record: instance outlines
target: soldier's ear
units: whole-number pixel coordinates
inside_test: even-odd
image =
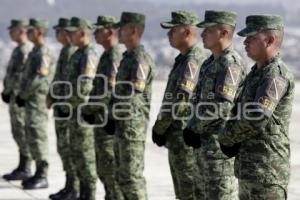
[[[275,36],[270,34],[268,37],[267,43],[267,47],[271,46],[271,45],[275,44]]]

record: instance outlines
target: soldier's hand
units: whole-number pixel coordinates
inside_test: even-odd
[[[185,144],[194,148],[200,148],[201,146],[201,141],[200,134],[198,134],[188,128],[185,128],[183,131],[183,136]]]
[[[152,137],[153,143],[154,143],[158,146],[160,147],[165,145],[166,143],[166,138],[165,134],[158,134],[155,132],[156,131],[152,129]]]
[[[103,129],[110,135],[113,135],[115,132],[115,128],[116,130],[115,125],[115,121],[111,119],[108,119],[107,123],[104,127]]]
[[[8,103],[10,102],[10,95],[4,94],[2,91],[1,95],[3,102]]]
[[[242,143],[236,143],[232,146],[226,146],[221,143],[220,144],[220,148],[223,153],[230,158],[231,158],[237,155],[239,151],[241,144]]]
[[[86,114],[82,113],[82,116],[83,120],[90,124],[95,124],[95,115],[91,114]]]
[[[16,98],[16,102],[19,107],[24,107],[25,105],[25,100],[23,99],[18,95]]]
[[[65,118],[69,117],[70,113],[69,112],[65,112],[63,111],[59,108],[58,107],[57,112],[58,116],[61,118]]]

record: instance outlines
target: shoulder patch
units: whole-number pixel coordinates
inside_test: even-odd
[[[281,77],[272,77],[274,78],[269,78],[265,80],[261,86],[257,89],[256,93],[255,102],[257,102],[266,116],[270,117],[275,109],[280,100],[284,95],[286,91],[287,87],[287,80]]]
[[[83,73],[89,77],[94,77],[96,75],[97,65],[97,57],[94,53],[90,53],[87,55],[86,62],[84,67],[84,71]]]
[[[132,75],[132,80],[136,90],[141,92],[145,89],[147,78],[148,80],[148,74],[149,76],[150,70],[149,65],[144,63],[138,63],[136,68],[133,70]]]
[[[181,67],[184,69],[179,71],[183,71],[183,74],[180,74],[179,77],[178,84],[181,89],[189,93],[192,93],[194,90],[198,80],[199,70],[200,68],[197,63],[193,60],[189,60],[183,64],[185,65]]]
[[[233,102],[235,95],[240,83],[241,79],[241,71],[242,69],[236,64],[231,64],[225,68],[219,75],[217,78],[215,89],[215,92],[217,96],[227,100],[231,102]]]
[[[43,55],[41,60],[41,64],[38,70],[38,74],[39,72],[40,74],[45,76],[49,74],[49,68],[51,63],[51,59],[49,55]]]

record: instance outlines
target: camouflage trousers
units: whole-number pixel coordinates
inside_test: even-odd
[[[237,180],[234,175],[234,159],[217,158],[213,156],[211,157],[208,152],[201,147],[200,149],[195,149],[194,154],[196,160],[197,166],[195,170],[196,195],[196,200],[234,200],[238,199],[238,185]],[[220,151],[215,154],[221,153]]]
[[[239,199],[242,200],[287,200],[287,187],[274,184],[265,184],[243,180],[239,179]]]
[[[96,168],[96,164],[94,144],[94,132],[92,127],[82,120],[81,119],[81,123],[77,123],[77,114],[75,111],[71,120],[70,121],[70,135],[71,155],[77,176],[80,182],[80,187],[85,187],[90,191],[91,195],[90,199],[86,200],[95,200],[96,185],[97,177]]]
[[[167,143],[169,164],[173,182],[174,192],[175,190],[176,199],[185,200],[195,200],[195,189],[194,178],[195,160],[193,154],[193,149],[185,144],[183,140],[182,131],[171,127],[167,131],[166,135],[167,137]]]
[[[62,161],[63,168],[66,173],[68,180],[69,178],[69,183],[72,188],[76,190],[79,190],[79,182],[77,177],[75,168],[71,155],[70,134],[69,122],[65,120],[55,120],[55,128],[57,140],[57,148],[58,154],[59,154]]]
[[[116,156],[114,151],[114,147],[115,143],[114,136],[108,134],[106,131],[101,128],[95,128],[94,131],[96,159],[97,171],[98,176],[102,183],[103,183],[105,191],[105,200],[122,200],[124,199],[121,191],[116,179]]]
[[[9,106],[10,119],[12,134],[15,141],[18,147],[19,153],[24,156],[28,158],[31,158],[31,156],[28,144],[26,140],[25,123],[25,109],[23,108],[18,107],[15,101],[15,96],[11,96]]]
[[[48,110],[46,106],[46,95],[42,94],[35,94],[26,100],[25,109],[25,122],[26,140],[33,158],[37,163],[42,162],[42,161],[47,163],[48,157],[48,137],[47,133],[48,117]]]
[[[120,186],[124,199],[129,200],[147,200],[146,181],[143,174],[144,168],[144,161],[145,141],[134,141],[116,137],[116,141],[115,150],[116,154],[118,154],[117,159],[118,157],[117,164],[117,180]]]

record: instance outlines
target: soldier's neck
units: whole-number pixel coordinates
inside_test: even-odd
[[[81,49],[83,49],[89,45],[89,40],[86,40],[82,42],[83,43],[78,44],[78,48]]]
[[[218,59],[222,54],[224,50],[230,47],[231,46],[231,42],[223,42],[221,43],[215,47],[216,48],[211,49],[212,55],[213,53],[214,60]]]
[[[127,51],[130,52],[140,45],[140,40],[137,40],[133,41],[129,43],[125,44]]]
[[[186,55],[189,51],[196,43],[196,42],[192,43],[189,43],[181,47],[179,50],[182,55]]]
[[[266,54],[260,58],[260,59],[256,61],[256,64],[257,68],[261,68],[265,66],[268,62],[278,55],[278,51],[273,51],[271,52],[266,52]]]
[[[33,42],[35,47],[39,47],[43,46],[45,41],[44,42],[44,38],[40,38],[38,39],[34,42]]]
[[[108,42],[102,45],[106,52],[107,51],[111,49],[117,45],[118,44],[118,40],[109,40]]]

